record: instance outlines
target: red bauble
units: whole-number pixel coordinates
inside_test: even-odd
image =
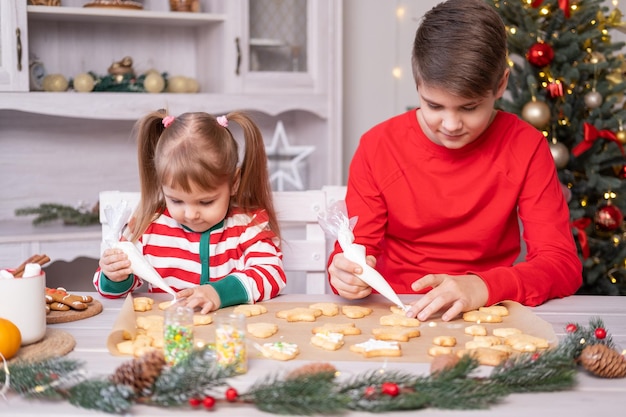
[[[577,326],[575,324],[571,323],[568,323],[565,329],[567,333],[573,333],[577,331]]]
[[[381,387],[382,394],[383,393],[392,396],[397,396],[399,393],[399,388],[397,384],[390,382],[384,382]]]
[[[599,231],[606,232],[612,232],[616,230],[621,227],[623,220],[623,215],[619,208],[610,204],[599,207],[595,214],[594,220],[596,227]]]
[[[237,390],[234,388],[231,387],[227,389],[225,393],[225,397],[227,401],[232,402],[236,401],[238,394]]]
[[[374,396],[376,393],[376,388],[373,386],[369,386],[365,388],[364,392],[364,396],[367,398]]]
[[[594,334],[596,338],[601,340],[605,338],[606,338],[607,333],[605,329],[600,327],[598,328],[596,328]]]
[[[201,404],[201,400],[197,398],[193,397],[191,398],[189,398],[188,402],[191,407],[197,407]]]
[[[215,398],[211,396],[206,396],[202,401],[203,406],[207,409],[209,410],[213,408],[216,402]]]
[[[554,52],[553,48],[549,45],[543,42],[538,42],[530,47],[526,55],[528,62],[535,66],[540,67],[544,67],[550,64],[554,57]]]

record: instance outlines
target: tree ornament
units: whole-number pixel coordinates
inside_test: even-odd
[[[533,99],[533,100],[525,104],[522,110],[522,118],[538,129],[545,127],[550,121],[550,108],[547,103]]]
[[[606,329],[600,327],[595,329],[594,334],[595,337],[600,340],[605,339],[607,335]]]
[[[620,128],[616,133],[616,137],[621,144],[626,144],[626,131]]]
[[[594,220],[596,228],[597,229],[602,232],[612,232],[618,229],[621,225],[623,221],[623,214],[617,206],[611,204],[607,204],[598,208],[595,214]]]
[[[205,409],[210,410],[215,406],[216,401],[214,397],[210,396],[205,396],[203,400],[202,399],[202,403]]]
[[[553,140],[550,144],[550,150],[555,163],[557,169],[562,169],[566,167],[569,161],[570,156],[569,149],[563,144],[559,142]]]
[[[610,347],[603,344],[596,344],[592,345],[587,345],[583,350],[579,359],[583,367],[588,371],[597,376],[605,378],[622,378],[626,377],[626,358],[621,354]]]
[[[565,329],[567,333],[573,333],[577,331],[578,329],[577,325],[573,323],[568,323]]]
[[[155,71],[149,71],[146,75],[143,83],[146,91],[150,93],[159,93],[163,91],[165,87],[165,80],[162,75]]]
[[[52,92],[62,92],[67,90],[69,83],[67,79],[61,74],[49,74],[44,77],[42,86],[45,91]]]
[[[364,397],[367,398],[373,397],[376,393],[377,389],[373,386],[369,386],[365,388],[364,393]]]
[[[594,109],[600,107],[603,101],[603,98],[601,94],[594,90],[585,95],[584,98],[585,105],[590,109]]]
[[[72,85],[74,90],[78,92],[91,92],[95,85],[95,80],[90,73],[80,73],[73,78]]]
[[[225,393],[225,397],[227,401],[232,402],[236,401],[238,397],[238,393],[236,389],[232,387],[229,387],[226,391]]]
[[[542,41],[539,41],[531,46],[528,50],[526,54],[526,58],[528,62],[535,66],[539,67],[543,67],[549,65],[552,61],[554,57],[554,51],[552,47],[548,44]]]
[[[194,397],[191,398],[189,398],[188,402],[191,407],[196,408],[203,402],[198,398]]]
[[[125,363],[119,366],[109,380],[115,384],[126,385],[132,388],[136,394],[141,394],[150,389],[155,381],[159,376],[166,363],[163,351],[159,349],[155,349],[150,351],[139,357]]]
[[[381,387],[381,392],[384,394],[391,396],[396,396],[400,393],[399,387],[396,383],[388,382],[384,382]]]

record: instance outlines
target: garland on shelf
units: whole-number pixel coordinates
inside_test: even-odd
[[[82,205],[78,208],[66,205],[55,203],[43,203],[36,207],[26,207],[15,209],[15,216],[23,216],[36,215],[32,222],[35,226],[50,222],[57,220],[62,220],[65,225],[74,225],[85,226],[99,223],[99,203],[90,209]]]
[[[0,371],[0,379],[5,381],[3,391],[11,389],[23,397],[68,401],[75,406],[118,414],[127,413],[135,403],[161,407],[201,407],[212,409],[217,403],[249,403],[266,412],[297,415],[336,414],[350,410],[381,412],[430,408],[449,409],[485,409],[512,393],[535,392],[550,392],[571,389],[575,384],[579,364],[594,375],[613,378],[626,377],[626,358],[617,351],[601,320],[594,317],[586,327],[571,323],[566,328],[567,333],[559,345],[540,353],[521,354],[494,368],[488,377],[472,376],[479,363],[468,355],[438,369],[432,369],[429,375],[413,375],[404,371],[380,370],[367,371],[342,381],[337,378],[338,372],[333,365],[326,363],[310,363],[283,375],[271,374],[253,384],[247,392],[241,393],[229,385],[227,378],[236,374],[232,368],[217,366],[213,350],[206,348],[195,350],[187,359],[167,367],[162,351],[153,351],[121,365],[108,377],[88,378],[79,361],[57,357],[36,362],[17,362]]]

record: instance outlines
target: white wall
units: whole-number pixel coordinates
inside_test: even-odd
[[[413,40],[421,16],[441,1],[438,0],[401,1],[373,0],[344,0],[344,63],[344,109],[344,183],[347,177],[348,166],[361,135],[374,125],[396,114],[403,112],[409,106],[418,105],[417,95],[411,72],[410,59]],[[393,71],[397,66],[400,70],[399,78],[394,77]],[[397,10],[404,10],[404,14],[398,16]]]

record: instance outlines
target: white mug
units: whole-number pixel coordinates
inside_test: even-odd
[[[34,343],[39,341],[44,337],[46,330],[45,289],[45,273],[41,271],[41,274],[31,277],[8,279],[0,279],[0,317],[7,319],[14,323],[20,330],[22,342],[22,346]]]

